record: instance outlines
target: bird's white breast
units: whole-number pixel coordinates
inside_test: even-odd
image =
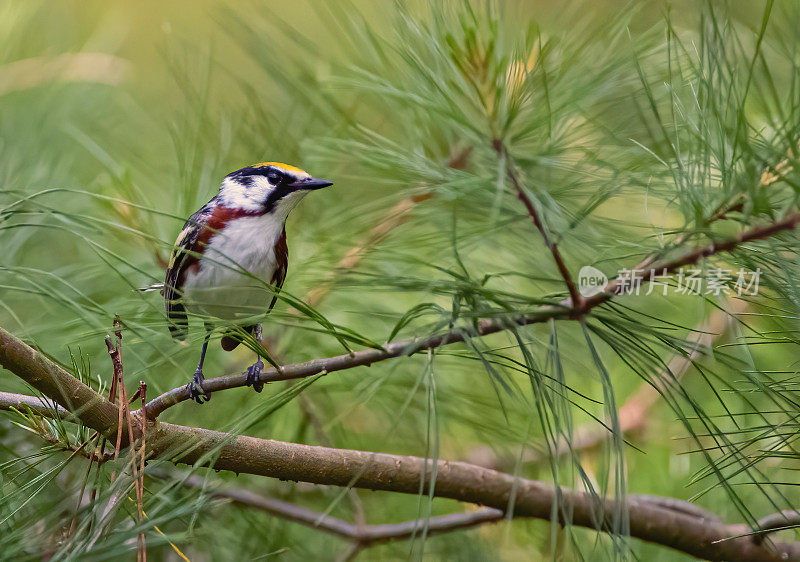
[[[237,218],[228,222],[222,230],[212,236],[203,254],[198,271],[189,271],[184,284],[184,299],[192,312],[228,319],[251,316],[265,312],[273,296],[268,286],[278,265],[275,254],[275,246],[283,231],[284,222],[268,213],[262,216]]]

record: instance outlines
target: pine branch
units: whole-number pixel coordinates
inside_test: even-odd
[[[605,303],[624,292],[631,282],[631,278],[622,276],[609,282],[602,292],[583,300],[580,308],[573,308],[569,299],[557,304],[544,306],[526,315],[481,320],[477,325],[477,330],[464,325],[457,330],[422,338],[414,338],[384,345],[382,349],[369,349],[342,355],[282,366],[280,372],[273,368],[264,371],[260,378],[264,383],[301,378],[369,365],[382,361],[464,341],[468,337],[481,337],[506,330],[513,326],[524,326],[544,322],[551,319],[569,319],[589,313],[592,309]],[[782,219],[743,232],[734,237],[694,249],[678,257],[657,262],[648,269],[641,269],[637,266],[630,271],[640,274],[642,284],[646,284],[652,276],[674,272],[683,266],[696,264],[702,259],[718,254],[732,251],[744,243],[771,237],[781,232],[794,229],[800,221],[800,213],[792,212]],[[189,399],[189,392],[185,385],[168,391],[147,403],[147,415],[154,419],[167,408]],[[213,392],[246,386],[246,373],[205,379],[204,386],[207,392]]]
[[[313,446],[240,436],[214,431],[159,422],[149,442],[153,445],[149,456],[162,456],[172,461],[193,465],[205,461],[211,468],[288,480],[418,495],[421,482],[426,482],[421,493],[427,493],[433,467],[431,460],[424,458]],[[436,484],[432,495],[481,505],[505,511],[513,494],[514,516],[551,520],[556,505],[558,522],[590,528],[603,532],[612,532],[612,521],[620,506],[613,500],[602,499],[580,492],[554,488],[548,483],[525,479],[461,462],[438,461],[436,467]],[[751,537],[729,538],[750,531],[746,525],[726,525],[715,520],[696,516],[645,498],[632,497],[627,500],[631,536],[673,548],[699,557],[716,560],[800,560],[800,544],[758,545]]]
[[[415,457],[318,447],[241,436],[148,420],[148,455],[165,457],[174,462],[208,465],[216,469],[322,484],[419,494],[421,482],[428,482],[433,467],[429,459]],[[439,461],[436,467],[436,485],[433,495],[506,510],[513,493],[515,515],[551,520],[556,505],[558,521],[611,533],[611,520],[620,507],[614,500],[604,500],[578,492],[551,488],[548,484],[519,478],[466,463]],[[641,498],[628,498],[626,507],[630,517],[630,536],[661,544],[700,557],[723,560],[800,560],[800,545],[783,543],[763,545],[749,536],[746,525],[727,525]],[[0,364],[76,415],[83,423],[107,436],[118,429],[117,408],[52,361],[0,328]],[[296,378],[321,372],[346,369],[461,341],[466,337],[462,331],[390,344],[379,350],[371,349],[347,355],[283,367],[282,379]],[[747,242],[762,239],[796,227],[800,214],[793,212],[781,220],[750,229],[733,238],[700,248],[652,267],[651,272],[672,271],[718,253],[730,251]],[[521,326],[553,318],[572,318],[575,311],[564,305],[553,305],[514,319],[487,319],[480,322],[474,335],[481,336],[505,330],[511,322]],[[584,300],[582,314],[624,292],[623,277],[610,282],[603,293]],[[146,405],[147,412],[161,412],[181,392],[184,388],[172,390]],[[234,377],[220,377],[206,382],[213,384],[244,385]],[[135,440],[142,428],[139,423],[130,423],[127,429]],[[32,403],[35,397],[11,398],[7,402]]]
[[[67,444],[53,435],[39,433],[39,437],[45,441],[60,448],[64,451],[69,451],[74,454],[77,454],[87,459],[91,462],[96,462],[101,464],[113,459],[113,453],[107,452],[87,451],[85,447],[97,436],[96,432],[89,440],[81,444]],[[5,409],[1,404],[0,409]]]

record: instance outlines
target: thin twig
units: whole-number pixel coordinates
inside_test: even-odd
[[[742,210],[744,206],[745,194],[739,194],[730,203],[719,205],[705,222],[706,227],[720,220],[728,219],[727,215],[733,212],[738,212]],[[649,268],[662,254],[662,252],[655,252],[646,258],[632,269],[637,270],[644,270]],[[684,232],[676,237],[672,242],[672,247],[679,247],[688,241],[695,232]]]
[[[230,500],[238,504],[258,509],[284,519],[305,525],[354,542],[366,547],[373,544],[410,538],[424,526],[427,526],[429,534],[439,534],[497,521],[503,518],[503,511],[486,508],[469,513],[460,513],[408,521],[402,523],[359,526],[334,517],[273,498],[255,493],[245,488],[227,486],[213,489],[209,492],[211,496]],[[185,487],[204,490],[208,490],[208,482],[200,476],[191,475],[178,481]],[[169,474],[154,472],[149,474],[162,478],[175,478]]]
[[[78,513],[83,499],[83,495],[93,466],[94,457],[89,459],[87,470],[78,498],[78,504],[70,528],[70,536],[74,533],[77,522]],[[103,453],[103,458],[98,458],[98,471],[104,462],[118,456],[118,452],[116,449],[114,454],[105,453],[106,437],[103,436],[99,441],[99,452]],[[117,385],[117,368],[112,354],[112,365],[114,365],[112,379],[109,390],[109,401],[114,402]],[[92,502],[97,492],[93,487],[91,493]],[[110,354],[112,351],[109,345],[109,340],[107,337],[106,344]],[[98,453],[97,444],[95,448],[95,453]],[[113,481],[114,476],[112,472],[111,480]],[[121,369],[121,363],[119,368]]]
[[[116,345],[112,343],[110,335],[106,335],[105,342],[112,362],[113,370],[113,374],[112,391],[116,389],[119,395],[118,406],[118,416],[117,433],[114,457],[117,461],[121,447],[122,437],[124,424],[123,423],[124,416],[122,394],[122,388],[125,386],[121,383],[122,377],[122,372],[121,349],[118,343]],[[111,404],[117,401],[113,391],[110,397]],[[111,476],[112,483],[114,478],[114,472]]]
[[[89,451],[85,450],[88,442],[96,438],[98,434],[94,433],[87,441],[81,444],[67,444],[52,435],[38,434],[43,440],[51,444],[60,447],[64,452],[68,451],[72,453],[76,452],[81,456],[91,461],[95,461],[101,464],[111,459],[111,454],[109,453],[101,454],[95,451]]]
[[[140,381],[137,392],[140,396],[141,400],[141,409],[142,413],[141,420],[141,465],[139,471],[139,483],[138,488],[140,493],[137,499],[137,507],[140,514],[140,524],[141,519],[144,515],[143,504],[144,476],[146,457],[146,434],[147,430],[146,415],[146,392],[147,386],[144,381]],[[137,538],[137,562],[146,562],[146,540],[144,532],[140,531]],[[136,462],[134,453],[134,466]]]
[[[51,404],[39,397],[0,391],[0,410],[18,410],[21,412],[29,411],[35,414],[43,417],[52,418],[57,417],[66,421],[79,421],[79,419],[66,409],[59,405],[55,404]]]
[[[761,544],[769,533],[790,529],[794,529],[800,527],[800,511],[796,510],[785,510],[771,514],[763,518],[759,519],[753,529],[753,539],[757,544]]]
[[[499,157],[506,161],[506,173],[518,197],[522,202],[536,227],[539,231],[545,244],[552,256],[559,272],[567,288],[570,298],[571,306],[577,310],[581,310],[583,299],[580,295],[556,243],[551,239],[543,222],[535,206],[525,191],[514,169],[514,163],[504,143],[499,139],[494,139],[492,145]]]
[[[116,342],[112,345],[110,336],[106,336],[105,341],[112,361],[115,383],[111,387],[116,386],[117,392],[119,414],[114,460],[118,459],[122,444],[122,438],[123,428],[127,425],[128,443],[135,444],[134,431],[127,392],[124,382],[123,373],[121,320],[116,316],[114,322]],[[140,524],[143,517],[143,473],[140,477],[137,462],[136,449],[133,445],[131,459],[137,509],[138,520]],[[144,537],[141,532],[137,537],[137,552],[138,562],[143,562]],[[116,475],[116,471],[112,471],[110,478],[113,484]],[[141,430],[145,431],[146,423],[142,418]],[[143,459],[145,454],[143,443],[142,448]],[[107,505],[106,512],[110,511]],[[141,437],[144,439],[144,432]]]
[[[634,267],[629,274],[621,276],[608,283],[602,292],[585,300],[584,306],[590,309],[629,289],[632,278],[638,270],[643,277],[642,283],[648,282],[650,278],[664,272],[671,273],[684,266],[697,264],[701,259],[718,254],[732,251],[744,243],[769,238],[781,232],[795,229],[800,220],[800,213],[792,211],[783,218],[766,224],[757,226],[728,239],[697,248],[679,257],[661,262],[650,268]]]

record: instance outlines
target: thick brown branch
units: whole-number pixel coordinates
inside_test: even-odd
[[[117,408],[97,393],[40,353],[16,338],[0,327],[0,365],[17,375],[44,395],[50,398],[79,418],[83,423],[105,435],[117,429]]]
[[[387,344],[381,349],[369,349],[342,355],[282,366],[280,374],[273,368],[265,371],[260,377],[263,382],[289,380],[354,368],[455,343],[463,342],[467,337],[478,337],[493,334],[513,327],[530,325],[557,318],[572,318],[576,312],[568,300],[557,304],[544,306],[526,315],[482,320],[475,331],[465,326],[460,329],[424,338],[416,338]],[[743,243],[770,237],[780,232],[794,229],[800,221],[800,213],[793,212],[781,220],[754,228],[729,239],[695,249],[681,256],[660,262],[640,272],[642,284],[646,284],[652,276],[673,272],[683,266],[695,264],[704,258],[733,250]],[[591,297],[584,299],[579,313],[584,314],[607,302],[630,287],[630,280],[622,277],[610,281],[603,291]],[[169,407],[188,399],[190,394],[184,385],[161,394],[147,404],[148,417],[155,417]],[[246,386],[246,373],[206,379],[204,383],[206,391],[213,392]]]

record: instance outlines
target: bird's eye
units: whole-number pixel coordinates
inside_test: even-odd
[[[282,174],[276,170],[270,170],[266,175],[267,179],[274,185],[280,184],[283,179],[283,174]]]

